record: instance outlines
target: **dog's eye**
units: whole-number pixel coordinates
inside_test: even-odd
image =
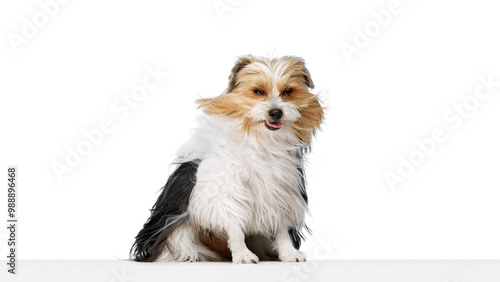
[[[261,89],[256,89],[252,91],[254,92],[254,93],[258,95],[263,95],[264,94],[263,91],[259,90]]]
[[[293,91],[293,89],[291,88],[286,89],[284,92],[283,90],[283,95],[290,95]]]

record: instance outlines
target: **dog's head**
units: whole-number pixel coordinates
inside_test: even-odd
[[[205,113],[209,115],[222,116],[239,120],[241,124],[241,129],[249,134],[256,132],[267,134],[280,134],[280,131],[294,132],[296,137],[302,142],[309,142],[314,133],[319,127],[323,119],[323,110],[315,95],[309,92],[314,86],[313,82],[302,58],[288,56],[270,59],[248,55],[239,58],[232,69],[227,90],[220,96],[210,99],[201,99],[197,101]]]

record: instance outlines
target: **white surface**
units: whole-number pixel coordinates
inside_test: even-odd
[[[358,282],[374,281],[379,282],[495,282],[500,281],[500,261],[311,261],[304,263],[288,263],[266,262],[255,265],[236,265],[229,263],[140,263],[124,261],[22,261],[19,265],[19,274],[15,275],[0,274],[2,281],[14,282],[21,281],[80,282],[78,281],[107,282],[174,281],[260,281],[286,282],[315,281]]]
[[[21,33],[24,17],[31,18],[41,10],[37,1],[1,1],[0,6],[0,130],[0,181],[5,181],[4,170],[8,164],[19,167],[19,258],[24,259],[105,259],[126,258],[134,237],[145,221],[159,189],[166,179],[177,148],[186,141],[196,113],[195,99],[217,95],[225,89],[229,72],[236,57],[242,53],[303,56],[328,109],[325,124],[314,145],[308,170],[311,213],[308,223],[314,232],[303,248],[310,258],[341,259],[500,259],[500,204],[500,161],[500,90],[482,102],[457,129],[442,119],[443,113],[472,94],[479,83],[478,76],[491,74],[500,81],[499,2],[489,0],[467,1],[401,1],[402,10],[348,63],[340,48],[342,41],[353,45],[356,27],[364,28],[374,19],[371,13],[386,9],[390,0],[330,1],[242,1],[220,19],[213,6],[214,1],[69,1],[16,54],[7,37],[10,32]],[[405,182],[392,191],[384,180],[384,172],[397,170],[399,156],[407,157],[416,149],[415,140],[429,138],[436,127],[444,129],[448,137]],[[82,131],[96,129],[104,118],[111,118],[115,127],[88,156],[59,182],[51,166],[52,161],[65,162],[66,146],[74,147],[85,138]],[[113,103],[142,83],[147,66],[157,66],[171,74],[126,116],[111,109]],[[6,193],[0,191],[0,213],[5,211]],[[6,243],[1,241],[0,254],[6,254]],[[6,229],[1,228],[0,237],[4,241]],[[332,251],[321,253],[326,246]]]

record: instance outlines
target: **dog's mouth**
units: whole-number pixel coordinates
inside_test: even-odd
[[[275,131],[280,129],[284,125],[284,121],[276,121],[270,120],[272,121],[265,121],[265,124],[266,128],[272,131]]]

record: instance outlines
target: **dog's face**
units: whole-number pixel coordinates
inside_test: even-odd
[[[241,121],[241,129],[249,134],[253,132],[269,132],[263,134],[279,134],[285,128],[291,129],[299,140],[307,143],[321,123],[323,118],[323,109],[320,105],[315,95],[308,91],[315,87],[302,59],[295,57],[285,57],[270,59],[251,56],[240,57],[232,69],[227,90],[221,95],[212,99],[202,99],[198,101],[206,114],[220,116],[224,116]]]

